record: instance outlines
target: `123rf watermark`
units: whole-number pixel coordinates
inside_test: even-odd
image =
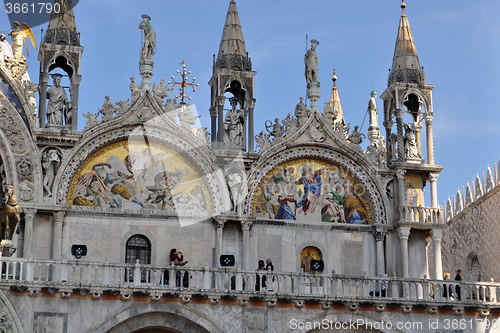
[[[479,327],[490,329],[495,329],[500,325],[497,318],[493,319],[485,318],[473,318],[469,319],[431,319],[427,322],[415,321],[411,321],[391,323],[390,321],[368,321],[365,319],[352,320],[341,322],[325,319],[318,321],[303,321],[296,319],[290,319],[289,326],[290,329],[304,329],[308,330],[315,329],[350,329],[354,330],[361,329],[368,329],[385,330],[389,329],[408,330],[438,329],[457,330],[473,329]]]

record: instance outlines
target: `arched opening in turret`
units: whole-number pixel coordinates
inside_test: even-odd
[[[4,195],[4,191],[6,184],[6,178],[5,167],[2,159],[0,156],[0,211],[2,211],[4,207],[5,203],[4,200],[5,196]]]
[[[223,109],[224,113],[224,143],[227,148],[236,148],[246,150],[247,139],[246,120],[246,114],[245,103],[247,95],[246,89],[241,85],[243,83],[233,77],[226,86],[224,92],[225,101]]]
[[[51,72],[55,69],[57,68],[61,68],[67,75],[72,76],[73,74],[73,69],[66,58],[62,56],[58,56],[51,64],[49,67],[49,72]]]

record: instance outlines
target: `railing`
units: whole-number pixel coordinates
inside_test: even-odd
[[[421,207],[417,206],[399,206],[398,210],[399,214],[399,221],[411,222],[428,223],[442,224],[443,220],[442,216],[443,210],[442,208]]]
[[[55,288],[80,288],[107,290],[116,290],[118,295],[121,289],[148,290],[157,292],[178,291],[233,294],[246,293],[257,296],[270,295],[281,297],[337,298],[342,300],[385,299],[392,302],[399,301],[450,302],[479,303],[497,303],[500,295],[500,283],[480,282],[465,282],[387,277],[352,276],[304,273],[257,271],[248,271],[239,269],[203,268],[180,267],[176,266],[162,267],[153,265],[96,263],[69,261],[36,260],[20,258],[0,258],[1,269],[0,287],[23,286],[35,289],[49,286]]]

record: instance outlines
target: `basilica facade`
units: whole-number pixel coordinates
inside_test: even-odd
[[[24,57],[3,40],[0,67],[0,162],[2,186],[2,271],[0,279],[0,331],[9,332],[299,332],[360,331],[406,332],[456,329],[451,323],[466,323],[458,328],[470,332],[484,332],[487,322],[497,319],[499,306],[496,295],[500,286],[494,283],[443,281],[441,238],[446,225],[442,208],[437,203],[437,178],[444,167],[434,164],[432,84],[428,84],[419,60],[403,1],[393,61],[386,90],[378,98],[375,91],[368,103],[370,122],[367,134],[346,125],[334,76],[329,98],[323,101],[317,75],[319,41],[313,40],[304,58],[307,99],[298,98],[295,110],[282,110],[283,118],[265,122],[266,131],[254,133],[256,98],[254,88],[255,71],[245,43],[235,1],[230,1],[211,80],[210,110],[211,128],[202,128],[185,94],[195,83],[186,81],[186,64],[181,73],[181,92],[176,99],[168,97],[165,81],[153,82],[156,33],[148,15],[143,15],[139,25],[144,37],[139,59],[140,79],[131,78],[129,99],[112,102],[107,95],[97,114],[84,113],[87,123],[77,129],[82,50],[71,0],[58,0],[67,11],[52,17],[39,50],[40,76],[37,90],[26,74]],[[61,87],[61,70],[70,82],[70,88]],[[424,201],[424,186],[430,191],[430,203]]]

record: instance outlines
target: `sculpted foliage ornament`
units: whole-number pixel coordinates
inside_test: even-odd
[[[31,181],[33,181],[33,163],[32,163],[30,158],[28,157],[24,156],[20,157],[17,163],[17,169],[19,176],[19,180],[22,180],[27,179]]]
[[[255,141],[257,144],[257,149],[262,152],[263,151],[269,148],[271,144],[270,137],[271,136],[263,131],[262,131],[257,135],[255,137]]]

